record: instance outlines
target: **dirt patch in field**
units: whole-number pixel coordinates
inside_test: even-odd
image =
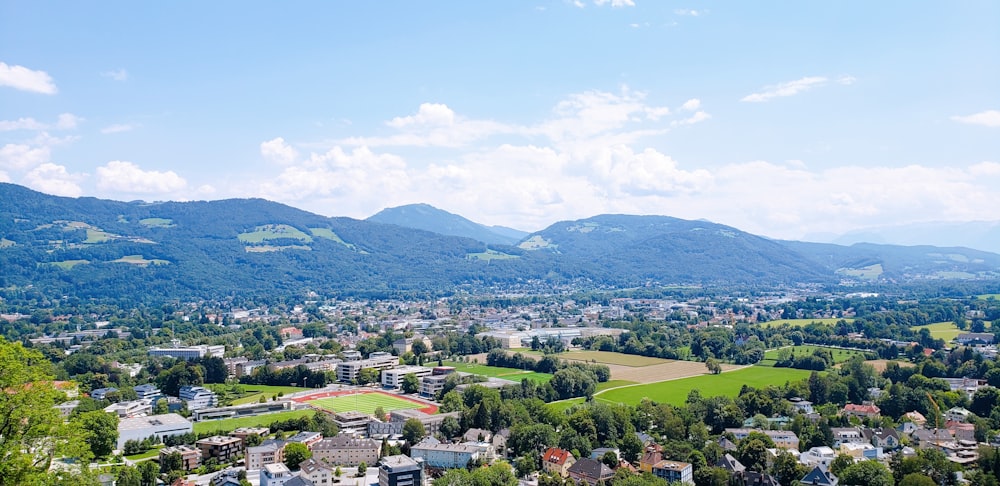
[[[674,361],[667,363],[638,367],[633,367],[617,365],[606,365],[610,368],[612,380],[626,380],[641,383],[649,383],[708,374],[709,372],[703,362],[685,361]],[[722,370],[727,370],[740,368],[740,366],[726,364],[722,364]]]
[[[864,362],[873,366],[876,372],[880,373],[884,372],[890,360],[879,359],[881,360],[868,360]],[[901,361],[894,361],[901,367],[911,367],[915,366],[913,363]]]

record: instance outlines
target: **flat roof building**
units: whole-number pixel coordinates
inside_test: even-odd
[[[119,433],[117,445],[117,449],[122,449],[126,441],[131,440],[140,441],[151,436],[159,438],[190,433],[193,431],[192,423],[185,418],[177,414],[164,414],[144,417],[127,418],[120,420],[118,428]]]

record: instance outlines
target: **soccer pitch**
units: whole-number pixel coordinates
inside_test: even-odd
[[[406,409],[419,409],[427,407],[428,405],[395,397],[381,393],[368,392],[311,400],[307,403],[313,406],[334,412],[357,411],[369,414],[373,414],[376,408],[381,406],[383,410],[387,413],[393,410]]]

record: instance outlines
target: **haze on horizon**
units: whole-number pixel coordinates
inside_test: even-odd
[[[641,0],[542,1],[509,3],[447,2],[247,4],[186,2],[162,4],[0,1],[0,179],[51,194],[129,200],[181,200],[263,197],[324,215],[365,218],[387,207],[424,202],[482,223],[533,231],[557,221],[607,213],[652,214],[709,220],[767,236],[794,239],[881,226],[937,221],[993,221],[1000,199],[1000,4],[993,2],[874,4],[867,2],[645,2]]]

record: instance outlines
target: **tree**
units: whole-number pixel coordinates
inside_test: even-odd
[[[981,417],[989,417],[995,404],[1000,403],[1000,389],[992,387],[982,387],[977,389],[973,396],[968,410]]]
[[[601,458],[601,462],[610,468],[616,468],[619,463],[618,457],[613,451],[607,451]]]
[[[116,486],[141,486],[142,478],[140,472],[134,467],[130,466],[126,466],[121,468],[118,472],[116,480]]]
[[[304,443],[293,442],[286,445],[284,451],[285,458],[284,462],[287,467],[292,470],[297,470],[300,464],[304,461],[312,457],[312,453]]]
[[[160,469],[162,473],[169,474],[170,472],[184,470],[184,465],[183,456],[178,451],[170,454],[164,455],[160,465]]]
[[[25,348],[19,343],[10,343],[0,336],[0,486],[43,483],[47,480],[67,478],[82,474],[89,474],[89,468],[82,471],[64,471],[47,474],[53,457],[79,458],[85,465],[90,459],[91,454],[76,423],[65,424],[58,410],[52,407],[65,400],[65,395],[52,384],[51,365],[40,352]]]
[[[839,477],[844,470],[850,466],[854,464],[854,460],[851,456],[844,454],[838,454],[830,464],[829,471],[834,475]]]
[[[808,469],[799,463],[792,454],[786,452],[782,452],[775,458],[771,467],[771,473],[778,481],[782,486],[790,486],[808,473]]]
[[[898,486],[937,486],[933,479],[932,479],[926,475],[919,473],[906,474],[898,484]]]
[[[157,465],[152,461],[145,461],[138,464],[137,468],[140,474],[142,486],[155,486],[157,481],[158,469]]]
[[[355,381],[357,385],[366,385],[370,383],[374,383],[378,382],[379,371],[373,368],[362,368],[358,373]]]
[[[847,486],[894,486],[894,480],[891,471],[879,462],[867,460],[852,465],[843,470],[841,476],[839,476],[839,484]]]
[[[376,407],[373,414],[378,420],[382,421],[386,421],[387,417],[387,415],[383,407],[381,405]]]
[[[418,419],[410,418],[405,421],[403,426],[402,433],[403,438],[409,443],[414,444],[424,437],[426,434],[424,426]]]
[[[457,436],[461,433],[462,429],[461,425],[458,420],[452,416],[447,416],[442,422],[439,428],[440,433],[446,438],[452,438]]]
[[[365,476],[367,469],[367,463],[362,461],[359,465],[357,469],[357,473],[358,477],[362,477]]]
[[[98,411],[87,412],[76,417],[75,420],[79,425],[81,430],[85,431],[84,439],[87,443],[95,457],[106,457],[113,451],[117,442],[118,434],[118,426],[119,418],[117,414],[108,413],[102,410]]]
[[[620,441],[619,448],[623,459],[631,463],[634,463],[638,461],[642,452],[643,446],[635,432],[625,434]]]
[[[418,377],[412,373],[404,375],[401,386],[403,392],[409,394],[417,393],[420,388],[420,383]]]
[[[709,358],[705,360],[705,365],[709,372],[713,374],[721,374],[722,370],[720,362],[714,358]]]

